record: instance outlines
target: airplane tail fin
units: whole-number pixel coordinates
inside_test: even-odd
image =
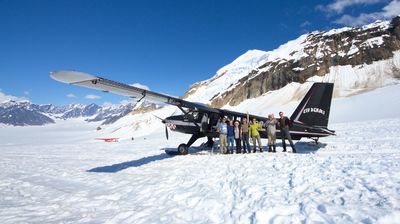
[[[304,124],[309,125],[320,127],[327,127],[329,118],[334,83],[314,83],[292,115],[291,116],[292,121]]]

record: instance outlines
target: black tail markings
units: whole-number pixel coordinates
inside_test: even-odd
[[[328,123],[331,103],[334,83],[314,83],[313,85],[294,112],[291,117],[291,120],[295,122],[307,125],[319,127],[327,127]]]

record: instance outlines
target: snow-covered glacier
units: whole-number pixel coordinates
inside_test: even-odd
[[[322,139],[319,146],[305,139],[296,143],[299,154],[281,153],[282,149],[278,144],[278,154],[264,153],[224,155],[214,152],[198,150],[199,140],[187,156],[169,156],[164,153],[165,148],[174,148],[180,143],[188,140],[188,136],[172,132],[168,141],[164,137],[163,126],[147,125],[149,132],[135,136],[134,140],[127,138],[115,143],[107,143],[94,140],[97,136],[105,134],[95,130],[97,123],[87,123],[82,119],[72,119],[41,127],[4,127],[0,129],[0,222],[6,223],[396,223],[400,217],[400,85],[393,85],[355,96],[333,100],[330,128],[336,130],[338,135]],[[173,113],[173,109],[163,109],[158,115]],[[142,122],[152,122],[152,116],[148,115]],[[134,130],[126,129],[131,135],[135,135]],[[386,104],[382,99],[391,99]]]

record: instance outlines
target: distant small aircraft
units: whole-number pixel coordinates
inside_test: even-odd
[[[120,138],[96,138],[96,140],[102,140],[106,142],[118,142],[118,139]]]
[[[207,105],[188,101],[178,98],[121,83],[113,81],[81,72],[73,71],[57,71],[50,74],[53,79],[65,83],[113,93],[139,99],[138,101],[145,99],[149,101],[160,102],[176,106],[184,113],[180,115],[171,116],[161,120],[165,125],[166,136],[168,140],[168,129],[187,134],[191,134],[191,137],[187,143],[183,143],[178,146],[178,153],[183,155],[187,154],[191,145],[198,139],[204,137],[208,137],[207,147],[213,147],[213,138],[220,136],[215,127],[221,117],[226,116],[231,119],[238,120],[245,118],[255,118],[259,121],[265,122],[268,118],[222,109],[212,108]],[[333,90],[333,83],[314,83],[290,118],[293,124],[290,131],[293,140],[299,140],[303,137],[312,138],[316,143],[322,137],[335,135],[335,131],[327,129]],[[267,132],[261,129],[260,134],[261,138],[267,138]],[[277,132],[277,138],[281,138],[279,129]]]

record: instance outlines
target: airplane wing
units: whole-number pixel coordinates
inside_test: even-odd
[[[224,115],[240,117],[245,118],[249,115],[250,121],[252,118],[256,118],[257,120],[258,121],[262,121],[264,122],[268,119],[265,117],[263,117],[255,115],[243,113],[238,112],[234,111],[227,110],[223,109],[219,109],[222,114]]]
[[[103,91],[104,92],[110,92],[121,95],[126,96],[133,98],[137,98],[140,100],[145,99],[149,101],[166,103],[180,107],[190,108],[202,110],[216,113],[220,113],[220,111],[203,104],[186,101],[179,98],[174,97],[140,88],[117,82],[96,76],[81,72],[75,71],[55,71],[50,74],[51,78],[60,82],[89,88]]]

